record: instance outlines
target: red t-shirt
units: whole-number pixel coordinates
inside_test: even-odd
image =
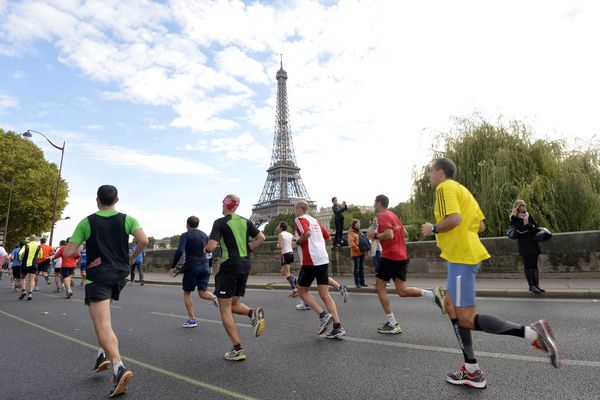
[[[395,237],[391,240],[381,240],[380,243],[382,247],[382,253],[380,257],[395,261],[400,261],[408,259],[406,246],[404,236],[404,228],[399,219],[393,212],[386,210],[378,215],[378,233],[382,233],[388,229],[392,229]]]
[[[63,245],[57,252],[54,258],[55,259],[62,258],[61,268],[75,268],[77,264],[77,260],[80,258],[80,254],[77,254],[73,257],[64,257],[62,256],[65,247]]]

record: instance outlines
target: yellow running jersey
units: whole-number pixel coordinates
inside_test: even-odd
[[[479,229],[480,223],[485,217],[476,200],[469,190],[454,180],[448,179],[436,187],[435,218],[438,223],[447,216],[453,214],[459,214],[463,217],[460,225],[449,231],[437,234],[437,240],[438,246],[441,250],[441,258],[453,263],[475,265],[491,257],[479,239]]]

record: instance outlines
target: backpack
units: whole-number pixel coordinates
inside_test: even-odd
[[[507,237],[512,240],[517,240],[519,234],[515,226],[514,225],[510,225],[507,231]]]
[[[359,243],[358,245],[361,252],[366,252],[370,251],[371,247],[371,243],[369,239],[365,234],[359,233]]]

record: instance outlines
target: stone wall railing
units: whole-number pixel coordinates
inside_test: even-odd
[[[549,242],[541,243],[542,253],[539,262],[539,268],[542,273],[559,273],[600,272],[600,231],[589,231],[557,234]],[[523,272],[522,258],[518,256],[517,242],[504,237],[483,239],[484,244],[492,256],[490,260],[483,262],[481,274],[514,274]],[[410,259],[409,272],[420,275],[434,275],[446,273],[445,261],[439,258],[439,250],[433,240],[424,242],[409,242],[407,246]],[[280,265],[280,260],[275,242],[267,242],[252,254],[253,274],[268,274],[279,273]],[[328,249],[330,256],[330,271],[335,275],[352,275],[353,264],[348,247],[337,250]],[[151,271],[165,270],[169,267],[173,258],[174,250],[146,251],[144,269]],[[371,260],[367,257],[365,261],[365,274],[373,274],[373,265]],[[218,250],[215,256],[214,268],[218,268],[219,262]],[[300,267],[296,259],[294,268]]]

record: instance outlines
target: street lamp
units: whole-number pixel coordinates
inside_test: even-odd
[[[61,158],[56,186],[52,220],[51,231],[49,241],[49,245],[52,246],[54,230],[54,226],[56,222],[56,217],[58,198],[59,187],[61,178],[62,167],[65,147],[65,141],[63,141],[62,147],[56,145],[47,137],[42,133],[38,131],[32,130],[28,130],[21,135],[27,138],[32,138],[32,133],[36,133],[44,137],[48,142],[51,145],[55,148],[61,151]]]

